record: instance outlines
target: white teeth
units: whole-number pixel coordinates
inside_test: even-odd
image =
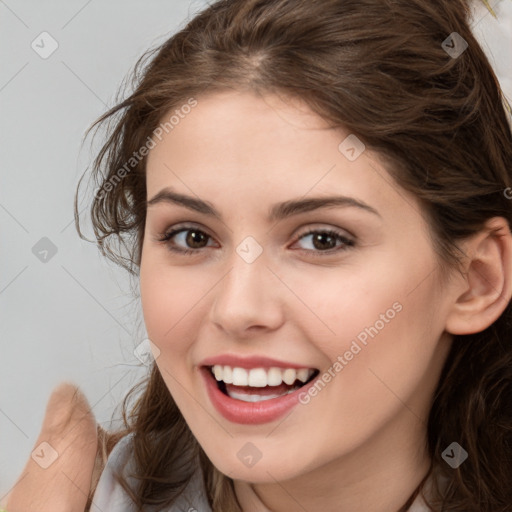
[[[222,379],[224,383],[228,384],[233,383],[233,375],[232,368],[228,366],[224,366],[223,369],[223,374]]]
[[[297,370],[288,368],[284,369],[273,367],[267,369],[263,368],[255,368],[248,370],[243,368],[218,365],[214,365],[212,369],[214,376],[217,381],[222,381],[227,384],[232,384],[236,386],[267,387],[265,386],[279,386],[283,381],[288,385],[292,385],[297,379],[304,383],[312,376],[315,370],[304,368]]]
[[[235,367],[234,369],[233,367],[232,375],[233,385],[240,386],[247,386],[248,384],[248,375],[249,377],[247,370],[243,368]],[[214,373],[215,371],[215,365],[214,367]]]
[[[223,368],[219,365],[215,365],[213,368],[213,370],[215,377],[217,381],[223,380]]]
[[[283,373],[283,381],[288,385],[292,385],[295,381],[297,377],[297,373],[296,370],[292,369],[285,369]]]
[[[241,393],[233,391],[228,392],[229,398],[240,400],[246,402],[258,402],[280,397],[285,395],[291,393],[297,389],[295,386],[294,388],[280,395],[279,394],[265,395],[249,394]]]
[[[267,376],[266,371],[262,368],[257,368],[249,370],[248,385],[252,387],[263,387],[267,386]]]
[[[268,370],[267,375],[267,382],[269,386],[277,386],[281,384],[282,382],[282,373],[280,369],[278,368],[273,367]]]
[[[229,397],[235,399],[240,400],[246,402],[256,402],[263,401],[275,398],[282,396],[276,394],[263,396],[255,394],[247,394],[235,392],[229,392]]]
[[[310,371],[307,369],[301,369],[297,371],[297,377],[300,381],[304,383],[308,380],[311,375]]]

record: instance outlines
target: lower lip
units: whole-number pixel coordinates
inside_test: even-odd
[[[291,393],[279,397],[258,402],[246,402],[234,399],[226,395],[219,389],[216,381],[208,368],[201,368],[201,373],[204,379],[209,397],[216,410],[229,421],[240,424],[262,424],[274,421],[282,417],[294,407],[299,404],[299,395],[305,392],[314,383],[316,379],[296,390]]]

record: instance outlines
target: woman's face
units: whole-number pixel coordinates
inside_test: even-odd
[[[198,97],[194,108],[183,108],[179,120],[165,130],[149,153],[147,165],[148,207],[140,273],[142,304],[148,336],[158,349],[156,362],[166,384],[196,438],[214,464],[231,478],[256,482],[282,481],[328,467],[332,469],[358,463],[360,472],[369,464],[388,464],[403,451],[421,455],[430,403],[452,336],[444,331],[450,301],[438,279],[440,270],[418,201],[395,183],[376,157],[348,132],[332,129],[302,104],[270,95],[260,98],[249,93],[227,92]],[[174,229],[180,232],[160,241]]]

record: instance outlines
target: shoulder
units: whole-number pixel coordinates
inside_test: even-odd
[[[439,475],[431,474],[425,483],[423,491],[419,493],[415,500],[410,507],[407,512],[430,512],[433,510],[425,503],[424,494],[428,499],[432,497],[432,490],[434,479],[437,480],[438,486],[442,493],[444,492],[448,483],[447,479]]]
[[[114,473],[123,474],[131,486],[135,487],[135,479],[127,475],[134,470],[134,461],[132,457],[133,449],[133,432],[120,439],[110,454],[95,491],[91,505],[90,512],[139,512],[132,501],[114,477]],[[172,506],[164,510],[158,508],[158,512],[187,512],[191,510],[198,510],[202,512],[211,512],[204,489],[202,475],[199,467],[184,492]],[[149,512],[153,509],[149,507],[143,510]]]
[[[421,494],[419,494],[407,512],[431,512],[431,510],[426,504]]]
[[[135,511],[135,507],[132,501],[121,486],[114,477],[115,473],[119,474],[126,473],[131,467],[133,462],[130,457],[132,452],[133,434],[131,433],[120,439],[110,454],[99,480],[92,501],[90,512],[97,512],[107,510],[110,512],[130,512]]]

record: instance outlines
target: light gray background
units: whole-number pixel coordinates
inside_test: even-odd
[[[88,126],[112,104],[122,80],[145,50],[163,41],[205,5],[206,1],[166,0],[147,2],[64,0],[27,2],[7,0],[0,3],[0,127],[0,345],[0,498],[7,493],[24,467],[38,437],[47,401],[52,388],[63,380],[72,380],[84,391],[99,422],[107,426],[115,407],[130,388],[145,374],[146,368],[133,354],[134,347],[145,338],[138,301],[131,294],[127,273],[102,259],[94,245],[80,240],[73,224],[73,196],[79,178],[93,158],[89,140],[82,146],[82,137]],[[42,59],[30,46],[43,30],[48,32],[60,45],[48,59]],[[49,238],[58,249],[56,255],[43,264],[32,252],[32,247],[43,237]]]
[[[163,41],[206,4],[206,0],[154,0],[150,2],[111,0],[68,0],[40,1],[0,0],[0,144],[1,150],[0,179],[0,501],[14,484],[33,448],[39,433],[47,401],[52,387],[64,380],[72,380],[85,392],[98,421],[107,428],[114,409],[131,387],[145,374],[146,368],[134,355],[133,350],[145,337],[138,301],[131,293],[127,274],[102,260],[95,246],[79,239],[73,224],[73,196],[78,180],[94,153],[89,144],[81,145],[85,129],[114,102],[114,97],[122,81],[144,50]],[[500,19],[498,23],[480,6],[475,11],[474,29],[492,59],[508,98],[512,99],[511,46],[512,36],[512,0],[491,1]],[[43,60],[30,45],[44,30],[58,42],[59,48],[49,57]],[[33,245],[46,236],[57,248],[57,253],[46,262],[40,261],[32,252]]]

